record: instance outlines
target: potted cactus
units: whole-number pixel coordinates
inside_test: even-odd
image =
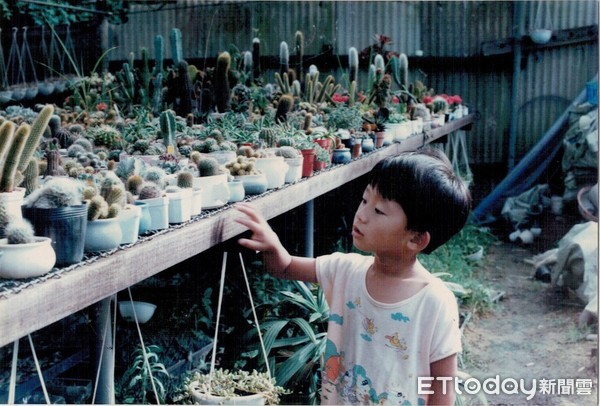
[[[288,165],[288,169],[285,176],[285,183],[292,183],[298,181],[302,176],[303,157],[301,151],[293,147],[289,146],[282,146],[277,149],[276,154],[284,158],[284,162]]]
[[[142,201],[147,204],[151,219],[150,226],[146,231],[152,231],[165,229],[169,227],[168,218],[169,197],[164,192],[162,188],[152,181],[146,181],[140,185],[138,200]]]
[[[18,219],[22,218],[21,208],[27,189],[33,189],[37,180],[37,162],[34,155],[54,110],[53,106],[49,105],[43,108],[31,125],[23,123],[17,127],[13,122],[6,120],[0,126],[0,210],[6,211],[10,216]],[[3,227],[0,223],[0,236],[3,236]],[[18,187],[21,185],[29,187]]]
[[[50,271],[53,267],[56,261],[56,256],[51,244],[50,238],[46,237],[35,237],[32,225],[25,219],[11,220],[6,226],[5,232],[6,238],[0,239],[0,277],[18,279],[36,277],[40,276]]]
[[[82,201],[83,184],[75,179],[67,177],[55,177],[47,180],[41,187],[33,192],[26,198],[22,207],[23,217],[30,221],[33,225],[36,235],[51,238],[53,247],[56,254],[56,266],[67,266],[81,261],[83,257],[85,236],[87,231],[87,204]]]
[[[121,243],[123,235],[120,216],[126,205],[126,197],[124,185],[121,181],[114,173],[109,171],[104,176],[100,181],[100,189],[94,185],[88,186],[83,190],[83,198],[88,204],[88,214],[87,218],[88,222],[84,250],[87,252],[96,252],[110,250],[118,247]],[[140,228],[136,223],[135,229]]]
[[[225,169],[223,169],[217,160],[211,157],[207,157],[196,151],[190,153],[190,166],[197,168],[199,176],[194,178],[194,187],[202,189],[202,209],[209,209],[222,207],[229,201],[230,193],[227,185],[228,177]]]

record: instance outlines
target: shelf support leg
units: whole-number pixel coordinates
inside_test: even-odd
[[[115,404],[114,381],[114,347],[111,317],[111,308],[112,296],[111,296],[100,301],[96,306],[96,331],[104,333],[104,339],[101,335],[97,337],[96,344],[96,363],[99,369],[95,403],[100,404]]]
[[[310,200],[304,204],[305,208],[305,231],[304,239],[305,243],[304,248],[304,256],[311,259],[314,255],[314,200]]]

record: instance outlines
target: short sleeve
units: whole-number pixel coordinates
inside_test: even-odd
[[[430,350],[430,364],[462,351],[461,336],[459,325],[459,317],[457,301],[453,293],[444,285],[442,281],[438,281],[437,294],[440,299],[437,321],[435,324]]]
[[[337,252],[329,255],[320,256],[316,258],[316,272],[317,280],[324,293],[326,300],[331,304],[332,295],[334,290],[334,286],[337,285],[336,280],[340,281],[339,285],[343,285],[348,278],[350,273],[367,268],[374,258],[354,253],[341,253]]]

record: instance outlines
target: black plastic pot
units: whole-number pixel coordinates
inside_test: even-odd
[[[79,262],[83,259],[85,237],[87,229],[87,204],[78,205],[56,208],[29,208],[22,205],[22,211],[23,217],[27,219],[32,223],[36,235],[48,237],[52,239],[52,245],[56,254],[56,267],[64,267]]]

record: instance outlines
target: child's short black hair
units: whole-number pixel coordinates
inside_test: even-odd
[[[386,158],[376,164],[371,173],[371,179],[369,183],[384,199],[395,201],[400,204],[407,217],[407,228],[413,231],[430,233],[430,243],[422,252],[428,254],[447,241],[465,225],[471,206],[471,197],[467,185],[452,171],[452,166],[445,154],[441,150],[430,147],[426,147],[416,151]]]

